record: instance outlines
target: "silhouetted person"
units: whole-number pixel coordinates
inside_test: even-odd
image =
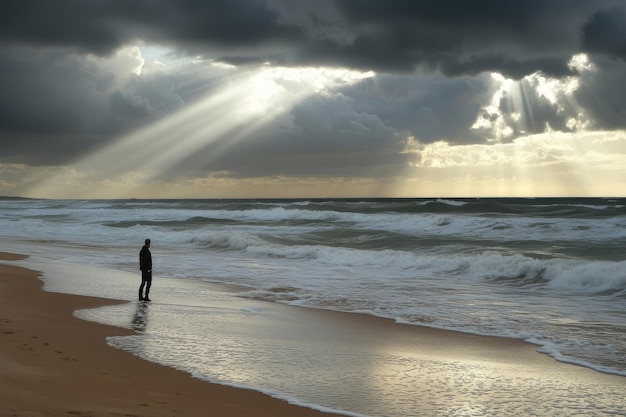
[[[149,249],[150,245],[150,239],[146,239],[144,245],[139,253],[139,257],[140,269],[142,273],[142,279],[141,284],[139,288],[139,300],[144,301],[150,301],[149,297],[149,293],[151,285],[152,277],[152,260],[151,253]],[[145,285],[145,296],[143,291]]]

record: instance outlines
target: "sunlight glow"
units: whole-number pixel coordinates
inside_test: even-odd
[[[587,71],[595,71],[596,69],[595,65],[592,63],[587,55],[583,53],[575,55],[571,58],[569,63],[569,67],[574,69],[581,73]]]
[[[491,74],[493,81],[497,87],[489,104],[483,108],[471,128],[491,132],[492,142],[498,143],[513,137],[515,133],[529,133],[540,130],[550,131],[553,127],[548,125],[544,126],[540,125],[532,103],[536,98],[547,101],[559,114],[575,109],[577,114],[568,118],[565,126],[571,130],[580,131],[590,127],[590,121],[574,98],[574,94],[580,86],[579,76],[571,76],[560,79],[550,78],[539,72],[527,76],[520,80],[507,79],[500,74],[496,73]],[[594,71],[595,67],[586,54],[573,55],[568,65],[580,74],[586,71]]]
[[[414,183],[422,192],[430,191],[436,195],[445,189],[444,195],[489,196],[545,196],[566,195],[571,196],[590,195],[600,196],[614,195],[624,178],[624,168],[626,164],[626,132],[584,132],[576,134],[551,132],[517,138],[509,143],[498,144],[450,145],[445,142],[422,145],[415,143],[407,151],[417,155],[416,162],[412,164]]]
[[[500,103],[502,99],[508,96],[514,84],[514,80],[504,78],[501,74],[495,73],[491,73],[491,76],[494,81],[499,84],[499,87],[493,96],[489,105],[483,108],[483,114],[480,115],[471,127],[473,129],[491,129],[495,134],[495,139],[500,140],[500,139],[509,137],[513,134],[513,130],[506,123],[503,117],[501,117],[502,113],[500,109]]]

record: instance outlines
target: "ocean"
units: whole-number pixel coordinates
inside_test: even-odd
[[[383,317],[402,323],[525,340],[557,360],[587,367],[602,372],[626,376],[626,198],[590,198],[378,199],[240,200],[49,200],[0,198],[1,251],[18,251],[60,263],[118,272],[133,277],[132,289],[138,285],[138,253],[145,238],[151,238],[155,277],[151,296],[158,304],[161,279],[167,281],[168,297],[185,287],[199,295],[203,285],[224,284],[237,288],[237,298],[250,301],[250,312],[254,312],[255,301],[262,301]],[[249,386],[226,375],[207,375],[208,379]],[[202,328],[202,310],[188,316],[195,323],[189,331]],[[153,357],[155,361],[187,369],[174,358]],[[101,320],[116,322],[114,308],[102,314]],[[256,387],[276,394],[280,388]],[[136,300],[135,292],[120,296]],[[103,296],[121,297],[114,291]],[[133,351],[132,344],[119,346]],[[153,343],[165,343],[163,337]]]

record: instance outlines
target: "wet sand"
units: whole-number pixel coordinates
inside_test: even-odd
[[[268,345],[267,340],[277,340],[288,348],[282,353],[273,345],[243,356],[248,362],[268,354],[274,368],[286,364],[303,370],[312,365],[304,376],[323,382],[329,396],[345,389],[344,408],[373,416],[429,416],[452,415],[476,416],[529,415],[554,416],[597,416],[622,415],[625,407],[626,378],[597,372],[583,367],[561,363],[536,351],[537,347],[518,340],[481,336],[394,323],[389,320],[362,315],[307,309],[279,304],[227,299],[228,308],[240,314],[211,315],[209,335],[228,329],[241,328],[241,341],[252,347]],[[114,304],[113,300],[44,292],[36,273],[6,263],[0,265],[0,347],[0,415],[31,416],[89,415],[94,416],[136,415],[141,416],[301,416],[328,415],[307,408],[295,406],[259,393],[200,381],[185,373],[142,360],[106,344],[106,336],[133,334],[130,330],[75,319],[71,313],[78,309]],[[17,255],[1,254],[0,259],[20,259]],[[245,312],[251,306],[260,308],[252,315]],[[310,370],[323,370],[319,375]],[[278,356],[285,352],[293,356]]]

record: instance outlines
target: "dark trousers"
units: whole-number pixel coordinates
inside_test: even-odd
[[[139,299],[148,299],[149,292],[151,287],[152,275],[151,270],[142,270],[142,279],[141,284],[139,288]],[[145,287],[145,296],[143,295],[144,285]]]

